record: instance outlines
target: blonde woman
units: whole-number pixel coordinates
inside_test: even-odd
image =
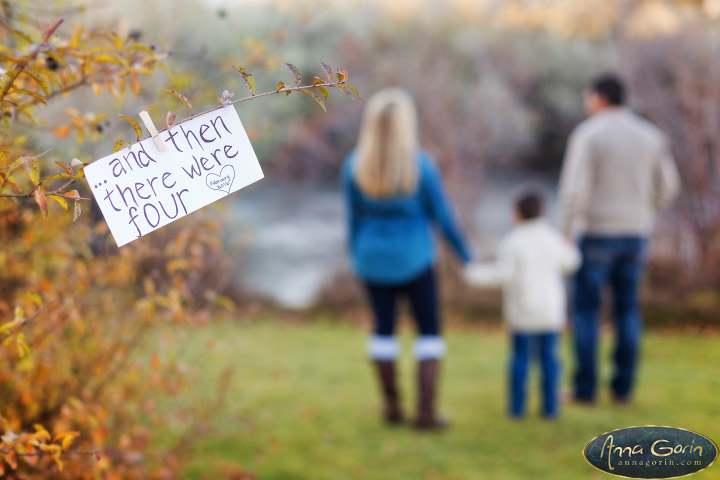
[[[374,333],[368,341],[368,353],[375,365],[384,398],[384,418],[389,424],[400,423],[404,420],[397,388],[395,361],[399,352],[399,345],[395,335],[396,304],[399,297],[408,298],[419,333],[414,350],[418,363],[418,408],[415,424],[420,429],[442,428],[447,424],[437,416],[435,402],[439,360],[444,356],[446,348],[441,332],[434,267],[437,253],[430,226],[438,226],[458,257],[465,263],[470,262],[470,254],[463,238],[455,223],[443,189],[440,175],[431,156],[419,147],[417,136],[417,114],[413,100],[405,90],[391,88],[379,92],[367,102],[357,148],[348,155],[342,173],[343,188],[347,204],[349,248],[353,270],[365,285],[374,315]]]

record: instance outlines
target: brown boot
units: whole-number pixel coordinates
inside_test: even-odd
[[[383,416],[385,421],[389,424],[398,424],[403,423],[404,419],[401,408],[397,386],[395,362],[391,360],[374,361],[380,384],[381,389],[384,399],[384,407]]]
[[[436,398],[437,394],[436,390],[439,371],[439,361],[436,359],[423,360],[418,362],[418,410],[417,417],[415,421],[415,427],[424,430],[430,430],[443,429],[449,427],[449,420],[439,417],[436,411]]]

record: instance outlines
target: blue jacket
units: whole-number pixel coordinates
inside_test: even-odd
[[[456,225],[442,186],[442,179],[433,159],[426,151],[419,150],[416,156],[419,170],[419,179],[416,191],[384,199],[374,199],[362,194],[354,180],[356,157],[355,150],[349,154],[342,169],[342,184],[347,209],[349,250],[353,269],[360,278],[371,283],[385,285],[395,285],[408,282],[435,263],[436,251],[431,230],[431,223],[437,224],[446,239],[463,262],[470,262],[471,256],[462,235]]]

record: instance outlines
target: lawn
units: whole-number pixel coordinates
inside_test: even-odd
[[[636,401],[628,407],[615,407],[604,395],[596,407],[565,406],[558,421],[547,421],[537,417],[537,388],[532,388],[532,415],[522,421],[510,421],[505,415],[504,377],[508,343],[502,332],[458,327],[448,329],[449,356],[443,374],[442,409],[452,416],[453,427],[444,433],[418,433],[409,428],[387,428],[379,422],[376,384],[364,354],[365,331],[359,326],[320,319],[309,324],[260,319],[250,323],[223,321],[188,331],[182,360],[201,368],[188,395],[195,398],[211,397],[219,373],[229,365],[236,369],[226,406],[215,412],[211,426],[193,447],[192,462],[184,472],[186,478],[218,478],[240,467],[255,471],[260,479],[369,480],[574,479],[612,478],[588,465],[581,454],[585,444],[595,436],[613,429],[636,425],[667,425],[691,429],[720,441],[720,337],[684,333],[672,334],[649,333],[646,337]],[[412,337],[409,332],[403,335],[402,386],[406,407],[413,406],[414,368],[410,352]],[[699,479],[720,479],[720,464],[692,477]],[[566,336],[562,349],[566,383],[569,371],[570,345]],[[606,361],[602,372],[605,384],[610,372]],[[610,345],[603,343],[606,360]],[[168,438],[175,433],[169,425]]]

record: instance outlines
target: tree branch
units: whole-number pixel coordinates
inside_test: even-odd
[[[37,48],[31,48],[31,52],[27,59],[15,65],[11,73],[11,78],[0,93],[0,103],[6,97],[15,81],[18,77],[32,61],[36,60],[41,50],[40,46],[48,41],[52,35],[63,22],[64,20],[61,18],[53,25],[48,28],[43,35],[41,45],[34,46]]]
[[[34,196],[34,191],[42,185],[42,180],[30,192],[24,193],[0,193],[0,198],[30,198]],[[61,193],[71,185],[77,182],[77,179],[71,179],[62,186],[51,191],[42,192],[46,196],[52,195],[59,196],[63,196]],[[71,198],[69,197],[64,197],[70,200],[89,200],[88,198],[82,197]]]
[[[311,85],[291,87],[285,87],[279,90],[255,94],[236,100],[227,103],[190,116],[172,124],[171,126],[175,126],[197,117],[211,112],[223,108],[228,105],[232,105],[243,102],[267,96],[303,90],[309,90],[315,87],[337,87],[341,85],[345,85],[347,84],[344,80],[341,82],[328,82],[315,84]],[[159,133],[169,130],[165,128],[157,132]]]
[[[72,454],[85,455],[94,455],[103,452],[99,449],[89,451],[77,450],[63,451],[55,453],[38,451],[39,452],[21,452],[4,448],[0,448],[0,453],[4,454],[8,454],[13,453],[17,456],[23,456],[27,457],[49,455],[68,455]]]

